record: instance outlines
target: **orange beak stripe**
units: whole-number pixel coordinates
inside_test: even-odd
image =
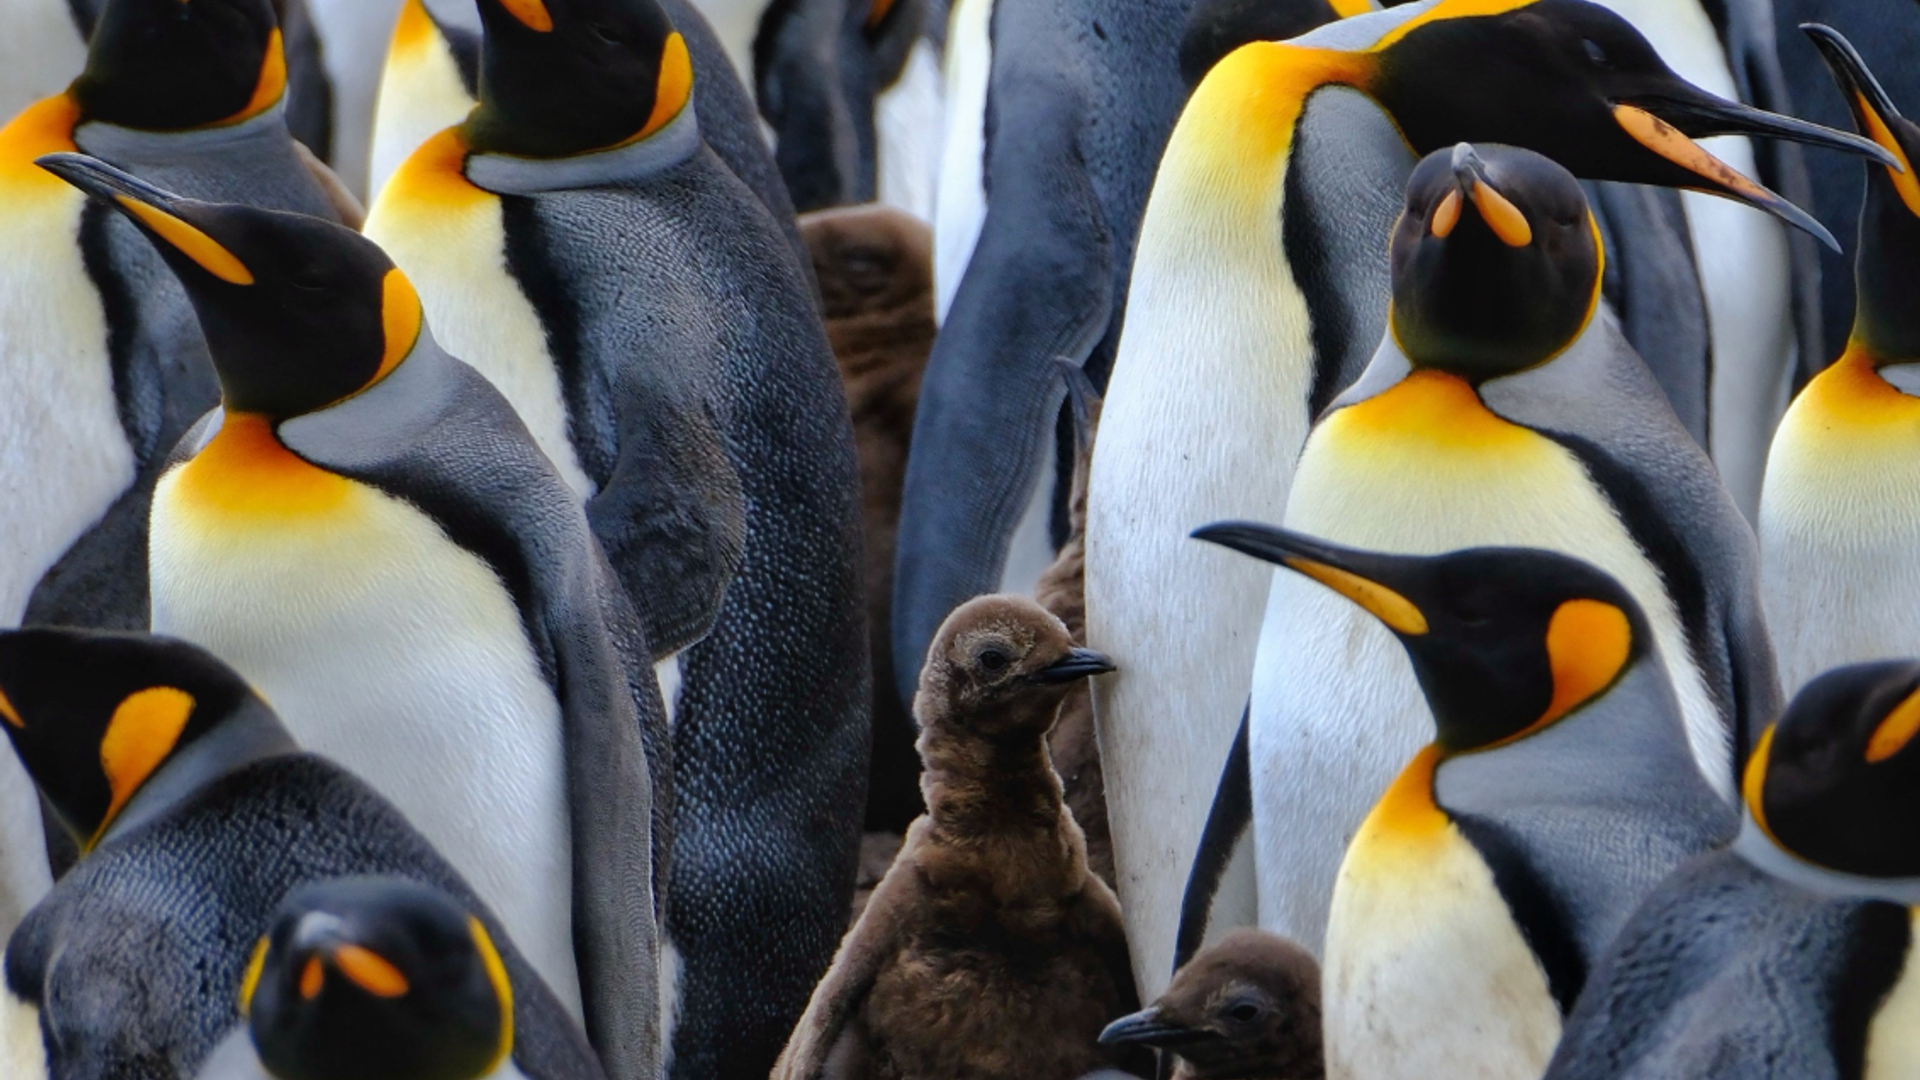
[[[1435,209],[1430,225],[1430,231],[1433,236],[1444,239],[1457,227],[1461,213],[1462,201],[1458,189],[1454,188],[1448,192]]]
[[[1497,237],[1508,246],[1519,248],[1528,246],[1532,240],[1531,228],[1523,212],[1508,199],[1483,180],[1475,179],[1472,196],[1475,207]]]
[[[1634,139],[1653,152],[1715,185],[1764,205],[1772,205],[1780,201],[1756,183],[1714,156],[1675,128],[1649,113],[1630,105],[1615,105],[1613,111],[1616,122]]]

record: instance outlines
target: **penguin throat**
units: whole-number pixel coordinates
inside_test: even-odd
[[[190,461],[180,468],[174,495],[196,510],[225,517],[301,517],[333,511],[349,496],[351,481],[315,466],[293,453],[279,440],[271,420],[258,414],[229,412],[216,436]]]
[[[1356,848],[1364,841],[1371,851],[1422,850],[1452,826],[1448,817],[1436,802],[1435,791],[1437,769],[1448,754],[1437,743],[1422,749],[1407,765],[1368,815],[1353,843]]]
[[[493,151],[472,142],[472,133],[463,128],[460,138],[474,150],[465,162],[465,178],[481,189],[498,194],[523,195],[615,185],[642,180],[664,172],[688,160],[702,147],[696,112],[688,106],[657,130],[608,148],[566,156],[534,157]]]
[[[1920,398],[1909,395],[1888,381],[1879,369],[1890,362],[1875,356],[1856,340],[1840,358],[1814,379],[1803,392],[1803,401],[1795,407],[1812,409],[1828,423],[1859,429],[1883,429],[1890,434],[1903,433],[1920,420]]]
[[[921,785],[933,826],[942,836],[962,842],[985,835],[1055,829],[1064,810],[1062,787],[1049,758],[1044,735],[1023,733],[1011,738],[995,739],[929,734],[922,737],[920,750],[926,766]]]
[[[1341,410],[1342,423],[1355,424],[1383,441],[1420,441],[1449,452],[1472,451],[1497,452],[1524,444],[1533,437],[1529,431],[1499,416],[1485,405],[1473,385],[1459,375],[1428,368],[1417,368],[1398,383],[1382,393]]]

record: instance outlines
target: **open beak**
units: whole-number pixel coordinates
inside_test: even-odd
[[[1325,543],[1287,530],[1252,522],[1221,522],[1194,530],[1192,537],[1223,546],[1307,576],[1352,601],[1401,636],[1419,636],[1428,632],[1428,621],[1419,607],[1404,594],[1409,585],[1401,582],[1388,583],[1391,578],[1405,576],[1395,571],[1407,563],[1391,556],[1359,552]]]
[[[1504,243],[1513,247],[1527,247],[1532,241],[1532,229],[1523,212],[1500,192],[1487,177],[1484,163],[1470,144],[1462,142],[1454,147],[1450,161],[1456,184],[1440,201],[1430,221],[1430,230],[1434,236],[1444,239],[1458,226],[1464,206],[1472,205],[1491,231]]]
[[[1894,186],[1911,211],[1920,217],[1920,176],[1915,175],[1907,148],[1895,130],[1896,126],[1912,130],[1849,41],[1837,31],[1825,25],[1811,23],[1800,26],[1821,52],[1848,103],[1860,130],[1893,160],[1887,167]]]
[[[1898,164],[1890,153],[1867,138],[1728,101],[1687,86],[1687,93],[1666,94],[1645,100],[1615,102],[1611,108],[1616,122],[1635,142],[1700,179],[1696,188],[1758,207],[1813,236],[1837,252],[1841,249],[1831,233],[1807,212],[1729,166],[1693,141],[1698,138],[1732,134],[1783,139],[1861,155],[1895,168]]]
[[[1150,1007],[1114,1021],[1101,1032],[1097,1042],[1104,1046],[1138,1045],[1161,1049],[1174,1049],[1213,1038],[1212,1034],[1203,1030],[1197,1030],[1163,1020],[1157,1007]]]
[[[63,152],[38,157],[35,164],[115,208],[139,225],[162,249],[171,248],[218,279],[236,285],[252,285],[255,277],[240,259],[205,231],[204,223],[195,220],[205,205],[170,194],[110,165],[86,155]]]
[[[1042,684],[1060,684],[1114,671],[1116,667],[1106,655],[1091,649],[1076,647],[1060,660],[1031,674],[1031,681]]]

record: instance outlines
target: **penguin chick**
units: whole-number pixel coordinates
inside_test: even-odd
[[[1044,571],[1035,586],[1035,600],[1065,624],[1076,642],[1085,643],[1085,562],[1087,482],[1101,399],[1082,366],[1061,362],[1075,425],[1076,455],[1068,506],[1068,535],[1053,563]],[[1063,785],[1065,803],[1085,836],[1089,866],[1109,887],[1115,886],[1116,876],[1090,688],[1082,683],[1070,691],[1049,738],[1050,757]]]
[[[1114,1021],[1100,1036],[1104,1045],[1138,1044],[1168,1051],[1177,1059],[1172,1080],[1320,1080],[1326,1073],[1322,1046],[1320,968],[1311,954],[1288,939],[1256,929],[1235,930],[1182,966],[1161,998],[1146,1009]]]
[[[1087,869],[1082,834],[1063,807],[1060,783],[1048,761],[1045,738],[1069,689],[1090,676],[1114,670],[1104,655],[1076,646],[1062,623],[1026,598],[998,595],[973,599],[948,616],[930,650],[915,697],[928,814],[914,821],[900,854],[820,983],[773,1073],[775,1080],[890,1078],[905,1080],[1017,1076],[1040,1080],[1071,1080],[1121,1060],[1096,1043],[1106,1019],[1136,1007],[1118,904],[1111,890]]]
[[[240,989],[240,1008],[248,1023],[235,1031],[200,1072],[199,1080],[470,1080],[509,1075],[499,1071],[513,1051],[513,993],[499,953],[483,922],[443,892],[398,877],[355,877],[316,883],[290,894],[257,944]]]
[[[1736,842],[1677,869],[1641,904],[1596,965],[1546,1074],[1547,1080],[1660,1080],[1671,1077],[1790,1077],[1801,1080],[1920,1076],[1920,980],[1913,946],[1920,909],[1920,845],[1910,827],[1920,807],[1920,664],[1910,658],[1838,668],[1811,681],[1761,737],[1748,764],[1743,788],[1744,822]]]

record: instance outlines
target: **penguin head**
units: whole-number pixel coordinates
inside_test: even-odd
[[[1587,325],[1599,301],[1603,258],[1598,228],[1577,179],[1552,160],[1522,148],[1460,144],[1423,158],[1409,181],[1405,206],[1391,242],[1392,296],[1389,319],[1394,338],[1414,366],[1438,368],[1474,382],[1515,372],[1547,360],[1569,345]]]
[[[1856,312],[1852,335],[1854,343],[1877,361],[1909,361],[1920,358],[1920,313],[1913,301],[1920,293],[1920,174],[1914,170],[1920,159],[1920,126],[1904,118],[1850,43],[1837,30],[1811,23],[1802,28],[1820,49],[1852,111],[1859,130],[1898,161],[1899,166],[1868,164],[1866,191],[1859,224],[1859,244],[1855,260]]]
[[[1003,594],[975,598],[953,610],[936,634],[920,677],[913,712],[922,727],[975,736],[1045,733],[1072,685],[1088,677],[1116,670],[1110,659],[1093,650],[1077,647],[1062,621],[1028,598]]]
[[[473,150],[531,157],[560,157],[605,149],[650,136],[680,114],[692,98],[693,69],[687,44],[654,0],[478,0],[484,28],[478,106],[462,129],[467,143]]]
[[[1518,739],[1558,721],[1600,697],[1646,652],[1650,634],[1639,606],[1615,579],[1587,563],[1546,550],[1478,547],[1431,557],[1362,552],[1257,523],[1228,522],[1203,527],[1193,535],[1307,576],[1354,602],[1393,631],[1405,648],[1436,720],[1438,746],[1449,754],[1484,749]]]
[[[1779,846],[1802,860],[1841,873],[1880,878],[1920,878],[1920,848],[1905,825],[1920,814],[1920,698],[1920,660],[1895,660],[1848,666],[1829,671],[1806,685],[1793,699],[1778,722],[1761,734],[1746,767],[1743,795],[1749,817]]]
[[[1465,140],[1530,147],[1555,159],[1577,176],[1706,191],[1760,208],[1838,248],[1831,235],[1813,217],[1709,154],[1694,139],[1727,134],[1781,138],[1890,160],[1884,150],[1857,136],[1724,100],[1680,78],[1626,19],[1586,0],[1445,0],[1382,39],[1368,89],[1384,104],[1411,145],[1424,152]]]
[[[1115,1021],[1099,1035],[1102,1046],[1142,1045],[1170,1052],[1188,1064],[1184,1074],[1199,1080],[1222,1078],[1318,1076],[1323,1066],[1320,966],[1311,954],[1291,941],[1257,929],[1237,929],[1181,966],[1161,998],[1148,1008]]]
[[[100,14],[90,40],[86,68],[69,89],[85,118],[138,129],[171,131],[235,123],[265,111],[283,96],[288,79],[282,37],[271,0],[110,0]]]
[[[394,877],[344,878],[307,886],[288,896],[255,950],[242,984],[240,1006],[263,1066],[276,1080],[476,1080],[494,1071],[513,1049],[513,993],[505,966],[483,922],[438,890]]]
[[[65,153],[42,156],[37,163],[125,215],[148,237],[180,280],[199,317],[228,410],[279,420],[318,410],[372,386],[404,361],[424,332],[423,309],[413,287],[376,244],[349,229],[313,217],[240,205],[203,203],[169,194],[109,165],[83,155]]]
[[[197,646],[169,638],[63,629],[37,628],[0,632],[0,724],[47,803],[84,852],[94,847],[140,788],[166,764],[246,706],[266,708],[233,670]]]

